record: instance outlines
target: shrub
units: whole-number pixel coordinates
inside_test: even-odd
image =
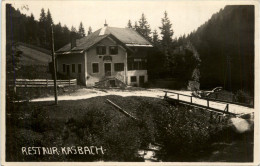
[[[243,90],[238,90],[235,95],[235,101],[241,103],[249,103],[250,105],[250,98],[251,98],[249,94],[250,93],[248,93]]]

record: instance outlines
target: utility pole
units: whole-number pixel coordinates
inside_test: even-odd
[[[53,27],[53,23],[51,26],[51,40],[52,56],[53,67],[54,77],[54,89],[55,105],[59,104],[58,103],[57,90],[57,86],[56,82],[57,78],[56,73],[56,59],[54,49],[54,40]]]

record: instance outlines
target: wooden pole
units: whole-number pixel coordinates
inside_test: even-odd
[[[229,104],[227,104],[226,107],[227,108],[226,111],[229,112]]]
[[[57,78],[56,73],[56,59],[54,49],[54,38],[53,29],[53,25],[51,25],[51,39],[52,55],[53,68],[54,76],[54,91],[55,103],[57,106],[58,102],[57,91],[57,86],[56,82]]]
[[[111,101],[112,100],[107,99],[106,100],[116,108],[122,113],[128,117],[130,117],[132,120],[139,121],[138,119],[131,115],[120,107]]]
[[[168,97],[167,96],[167,92],[165,92],[165,94],[164,98]]]

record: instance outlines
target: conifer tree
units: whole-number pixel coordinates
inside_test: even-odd
[[[92,29],[90,25],[89,27],[88,31],[88,35],[92,33]]]
[[[163,48],[164,52],[164,66],[169,72],[170,62],[170,51],[172,43],[172,38],[173,34],[172,25],[169,20],[167,12],[165,10],[164,15],[164,17],[162,19],[162,26],[158,28],[160,28],[162,37],[161,44]]]
[[[161,31],[162,38],[162,42],[161,40],[163,46],[168,48],[172,43],[172,37],[174,32],[173,32],[172,28],[172,24],[171,24],[169,19],[168,16],[167,12],[165,10],[164,14],[164,18],[162,18],[162,25],[163,26],[159,27]]]
[[[137,21],[135,21],[134,30],[138,31],[139,29],[139,27]]]
[[[40,43],[41,43],[46,46],[47,40],[46,36],[47,34],[46,27],[47,29],[46,24],[46,19],[47,21],[46,14],[44,8],[42,8],[41,11],[39,21],[39,26],[40,28],[39,33]]]
[[[71,32],[77,32],[76,28],[73,26],[71,28]]]
[[[131,20],[129,20],[127,26],[129,28],[133,28],[132,25]]]
[[[46,15],[43,7],[41,10],[39,21],[39,23],[43,23],[43,25],[46,21]]]
[[[80,23],[78,32],[80,37],[84,37],[85,35],[85,30],[81,21]]]
[[[49,27],[52,23],[53,25],[53,20],[49,9],[48,9],[46,18],[46,22]]]
[[[151,32],[150,25],[149,25],[145,16],[143,12],[142,15],[139,21],[139,27],[137,31],[145,37],[146,39],[151,40],[150,33],[151,35]]]
[[[26,37],[29,41],[30,43],[36,40],[37,38],[37,24],[35,20],[34,21],[34,16],[31,12],[31,16],[30,16],[26,25],[27,33]]]
[[[153,31],[152,43],[153,42],[155,46],[159,46],[159,41],[160,43],[158,33],[156,29]]]

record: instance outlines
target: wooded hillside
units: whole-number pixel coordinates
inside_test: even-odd
[[[253,93],[254,89],[254,18],[254,6],[243,6],[227,6],[222,10],[212,16],[206,23],[202,25],[194,32],[188,35],[184,40],[188,40],[192,42],[200,55],[201,61],[200,71],[201,73],[201,83],[203,87],[223,86],[225,89],[233,91],[240,89]]]

